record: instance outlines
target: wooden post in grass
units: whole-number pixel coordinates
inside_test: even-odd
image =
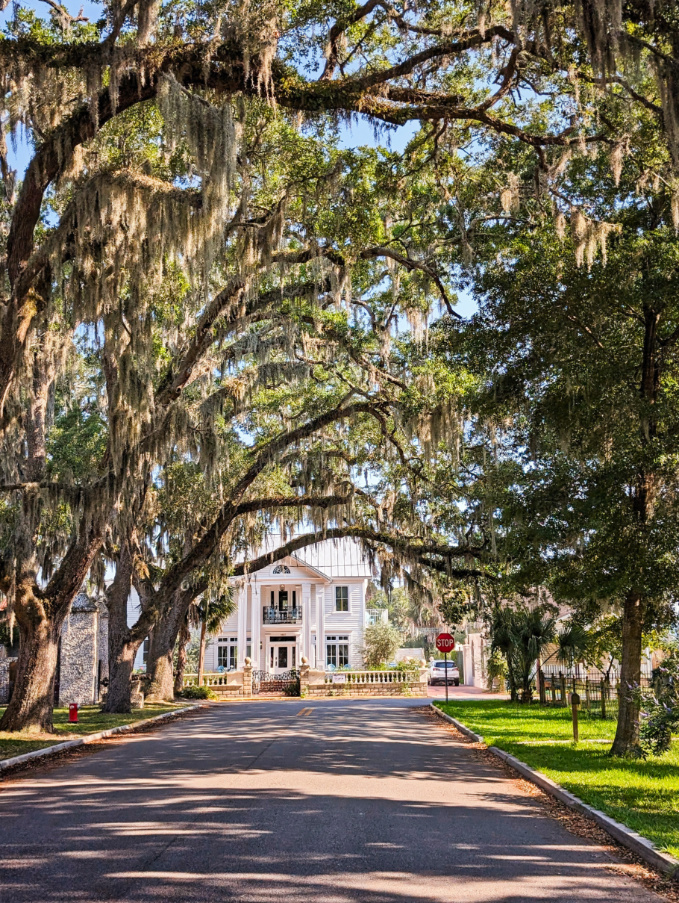
[[[573,730],[573,738],[575,743],[579,743],[578,711],[578,708],[580,704],[580,695],[576,692],[571,693],[571,706]]]
[[[566,678],[562,671],[560,672],[561,692],[561,705],[565,707],[568,703],[566,689]]]
[[[601,702],[601,714],[602,720],[606,720],[606,685],[605,680],[603,677],[600,682]]]
[[[538,671],[538,675],[539,695],[540,705],[543,706],[546,704],[545,683],[545,679],[544,674],[540,668]]]

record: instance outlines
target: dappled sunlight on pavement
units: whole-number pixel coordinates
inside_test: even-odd
[[[112,743],[95,753],[6,784],[0,794],[0,834],[3,877],[1,903],[117,901],[128,903],[235,900],[251,903],[381,903],[473,901],[503,903],[537,900],[565,901],[659,901],[639,884],[610,871],[611,861],[604,851],[570,834],[512,780],[424,713],[422,700],[307,701],[214,706],[198,716],[151,733]]]

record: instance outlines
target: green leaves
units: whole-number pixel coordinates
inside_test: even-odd
[[[98,409],[86,404],[73,404],[57,417],[47,443],[48,465],[48,473],[52,479],[70,482],[81,482],[97,474],[106,448],[107,440],[107,426]]]

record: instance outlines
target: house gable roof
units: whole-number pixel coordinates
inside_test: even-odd
[[[268,580],[273,583],[278,581],[288,582],[295,578],[299,580],[303,576],[319,579],[329,584],[333,580],[319,568],[315,567],[296,555],[290,555],[275,561],[252,573],[260,582]]]

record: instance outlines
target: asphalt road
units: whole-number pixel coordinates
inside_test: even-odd
[[[660,898],[610,870],[611,861],[602,850],[570,834],[515,783],[424,713],[421,700],[294,701],[221,705],[148,734],[105,744],[104,749],[0,785],[0,900],[4,903],[116,901],[152,903],[231,901],[262,903],[512,903],[542,900],[584,903],[599,901],[659,903]]]

